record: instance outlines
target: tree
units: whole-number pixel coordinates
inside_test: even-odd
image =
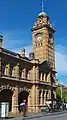
[[[56,91],[56,97],[57,99],[61,99],[61,92],[60,88],[57,88]]]
[[[62,90],[62,95],[65,102],[67,102],[67,89],[66,91],[63,87]],[[56,95],[57,99],[61,99],[61,88],[57,88],[56,91]]]
[[[63,89],[63,97],[66,103],[67,103],[67,90]]]

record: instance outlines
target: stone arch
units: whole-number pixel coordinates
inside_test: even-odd
[[[2,90],[6,90],[5,89],[13,91],[13,88],[8,84],[9,85],[1,86],[0,87],[0,93]]]
[[[18,109],[20,113],[21,109],[20,111],[20,104],[24,101],[22,100],[26,100],[26,103],[28,103],[28,99],[29,93],[30,91],[28,89],[22,88],[19,90],[18,99],[18,107],[19,105]]]
[[[24,87],[23,88],[19,88],[19,93],[23,91],[30,92],[30,90],[28,88]]]
[[[13,93],[12,89],[10,89],[3,87],[4,88],[0,89],[0,102],[8,102],[9,104],[9,111],[13,110],[12,109],[12,97]]]

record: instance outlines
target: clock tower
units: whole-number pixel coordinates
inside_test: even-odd
[[[35,58],[40,60],[41,61],[47,60],[50,64],[53,69],[55,69],[55,60],[54,45],[54,33],[55,31],[51,23],[50,22],[49,16],[44,12],[43,11],[40,13],[39,14],[36,21],[33,26],[32,31],[32,45]]]

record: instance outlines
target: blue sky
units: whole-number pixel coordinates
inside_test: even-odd
[[[0,0],[0,35],[1,33],[4,37],[3,46],[4,47],[13,51],[19,52],[21,48],[26,48],[26,53],[30,51],[32,42],[32,38],[31,29],[38,15],[41,11],[41,0]],[[67,84],[67,77],[66,79],[67,73],[67,0],[43,0],[44,4],[44,10],[50,17],[51,22],[56,30],[55,37],[55,44],[56,66],[56,70],[58,71],[57,78],[60,80],[58,81],[63,81],[64,84]]]

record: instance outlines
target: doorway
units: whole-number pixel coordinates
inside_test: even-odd
[[[12,96],[13,92],[12,91],[8,89],[5,89],[1,91],[0,94],[0,102],[8,102],[9,104],[9,111],[11,111],[12,107]]]
[[[18,98],[18,102],[19,108],[18,108],[20,112],[20,104],[24,101],[22,100],[26,100],[26,103],[28,103],[28,97],[29,93],[26,91],[21,91],[19,94]]]

